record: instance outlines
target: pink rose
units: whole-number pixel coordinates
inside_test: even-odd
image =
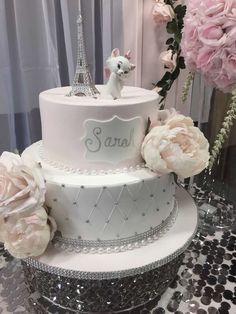
[[[210,47],[204,46],[199,50],[199,53],[196,60],[197,69],[204,71],[202,72],[207,72],[212,65],[213,63],[213,61],[216,55],[216,49]]]
[[[233,27],[229,27],[226,32],[226,36],[227,36],[225,43],[225,46],[229,47],[230,46],[231,48],[234,47],[236,40],[236,20],[235,18],[235,22]]]
[[[210,17],[216,16],[220,15],[225,14],[230,11],[233,5],[234,0],[187,0],[187,6],[188,8],[192,13],[196,13]]]
[[[234,6],[233,4],[231,12],[227,13],[226,16],[226,23],[225,21],[224,26],[225,28],[230,27],[234,27],[236,22],[236,4],[234,1]]]
[[[23,162],[20,156],[9,152],[4,152],[0,158],[0,215],[6,215],[13,214],[18,212],[27,211],[36,207],[41,207],[45,200],[45,185],[44,180],[38,165],[35,164],[35,167],[31,168],[27,167]]]
[[[221,89],[225,91],[226,93],[230,85],[229,84],[229,80],[227,76],[226,75],[222,75],[217,78],[211,81],[209,81],[209,84],[213,86],[213,87],[216,86]],[[206,79],[207,80],[208,80],[207,76]]]
[[[163,63],[166,68],[168,68],[172,73],[175,70],[176,66],[177,54],[172,51],[173,50],[167,50],[169,51],[165,51],[160,54],[160,59],[162,63]]]
[[[236,53],[233,54],[229,53],[225,60],[225,70],[227,73],[229,79],[236,78]]]
[[[198,28],[198,32],[199,38],[204,45],[207,45],[213,47],[217,47],[222,46],[225,44],[226,40],[226,35],[223,30],[221,26],[210,22],[203,25]]]
[[[209,159],[209,145],[207,140],[199,129],[195,127],[191,118],[178,114],[176,114],[167,119],[164,125],[154,127],[146,136],[142,145],[142,155],[146,163],[147,167],[161,175],[167,174],[173,172],[181,177],[186,178],[197,174],[207,167]]]
[[[231,91],[235,86],[235,78],[232,80],[229,79],[226,73],[222,72],[221,74],[216,77],[211,77],[211,80],[209,80],[209,84],[214,85],[212,86],[216,87],[220,89],[225,91],[223,92],[231,92]],[[205,79],[208,80],[209,78],[206,75]]]
[[[202,47],[200,43],[199,42],[197,29],[198,25],[197,23],[191,22],[188,27],[182,35],[182,41],[181,46],[182,52],[189,67],[192,71],[195,71],[197,67],[196,62],[196,61],[198,54],[199,49]]]
[[[220,89],[225,92],[229,92],[236,85],[235,66],[236,44],[236,0],[187,0],[187,12],[184,21],[184,26],[181,44],[182,53],[185,59],[186,66],[192,71],[197,71],[202,74],[208,83],[213,86]]]
[[[187,29],[185,31],[183,35],[184,36],[185,36],[188,43],[187,47],[193,47],[197,44],[199,39],[198,34],[198,29],[199,25],[198,21],[192,20],[191,18],[191,23]],[[187,21],[186,22],[187,24]]]
[[[18,214],[18,213],[5,218],[4,223],[1,227],[4,229],[4,242],[5,248],[9,251],[12,256],[19,258],[24,258],[32,256],[38,256],[44,253],[51,238],[51,234],[55,231],[55,223],[53,220],[53,231],[48,223],[48,216],[44,208],[37,208],[34,212],[27,214],[28,213]],[[52,219],[50,216],[50,222]]]
[[[157,0],[152,13],[154,21],[159,25],[165,23],[169,22],[173,20],[175,16],[175,14],[171,6],[166,4],[165,3],[163,0]]]
[[[225,3],[229,2],[230,1],[220,0],[205,0],[204,6],[205,12],[206,15],[211,16],[215,16],[223,12],[225,8]]]
[[[203,73],[204,77],[209,84],[222,90],[225,92],[230,92],[234,86],[236,82],[235,61],[235,54],[229,54],[232,49],[225,48],[221,49],[215,51],[210,57],[206,63],[199,64],[202,73]],[[201,58],[201,54],[200,52],[198,61],[202,61]]]

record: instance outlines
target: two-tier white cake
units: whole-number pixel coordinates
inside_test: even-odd
[[[137,306],[160,294],[175,274],[181,262],[181,255],[192,239],[197,225],[196,209],[190,197],[179,188],[177,188],[172,174],[160,176],[145,167],[141,155],[141,145],[147,129],[149,119],[156,121],[158,112],[158,97],[155,92],[133,87],[124,87],[121,99],[113,100],[103,95],[104,86],[97,86],[101,93],[98,99],[87,97],[67,97],[70,88],[57,88],[40,93],[40,107],[42,126],[42,142],[35,143],[23,153],[41,164],[46,184],[46,204],[57,223],[58,231],[51,245],[42,257],[27,259],[26,276],[48,300],[67,308],[84,312],[107,311],[116,311]],[[92,282],[97,296],[86,301],[81,293],[69,296],[77,285],[85,285],[88,290]],[[143,298],[140,289],[135,280],[142,276],[149,298]],[[128,283],[134,294],[128,297],[127,290],[120,290]],[[150,273],[159,278],[159,284],[150,282]],[[108,286],[113,289],[114,300],[106,293]],[[52,286],[56,287],[56,300],[50,293]],[[70,280],[70,289],[60,287]],[[65,291],[67,291],[70,302],[65,300]]]
[[[42,164],[43,174],[46,181],[46,204],[50,209],[50,213],[56,220],[61,237],[60,242],[73,245],[79,249],[90,250],[106,249],[125,250],[124,245],[139,246],[146,242],[147,238],[155,238],[166,226],[171,224],[176,216],[175,199],[175,186],[173,175],[169,175],[160,177],[144,167],[140,151],[141,144],[147,127],[148,118],[156,119],[157,113],[157,94],[140,88],[128,87],[124,90],[124,97],[118,100],[85,98],[67,97],[69,88],[59,88],[40,93],[40,106],[42,125],[43,141],[35,144],[28,148],[25,153]]]

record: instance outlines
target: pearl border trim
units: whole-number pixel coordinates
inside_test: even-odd
[[[132,172],[138,170],[145,168],[145,163],[143,163],[133,166],[115,169],[103,170],[90,170],[86,169],[74,168],[68,165],[55,161],[53,161],[47,157],[45,151],[43,150],[43,146],[42,141],[40,141],[36,143],[39,147],[39,155],[42,160],[46,163],[55,168],[59,170],[65,171],[66,173],[84,175],[90,175],[94,176],[99,175],[106,175],[124,173]]]

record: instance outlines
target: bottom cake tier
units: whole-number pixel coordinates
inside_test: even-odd
[[[143,247],[124,252],[107,254],[89,254],[71,252],[67,253],[59,250],[54,247],[50,247],[42,257],[35,259],[28,259],[23,262],[26,282],[29,288],[31,293],[36,292],[40,293],[43,299],[60,309],[66,310],[70,313],[94,313],[99,312],[111,313],[120,312],[138,307],[154,299],[163,293],[175,277],[183,259],[183,253],[190,243],[196,232],[198,218],[197,209],[192,199],[188,193],[179,187],[177,193],[178,216],[172,228],[160,239]],[[41,306],[37,311],[41,314]]]

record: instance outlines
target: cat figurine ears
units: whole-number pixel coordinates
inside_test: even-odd
[[[118,57],[120,56],[120,52],[118,48],[114,48],[111,53],[111,56],[109,57],[113,58]],[[131,52],[129,49],[125,54],[124,56],[126,59],[131,60]],[[134,70],[136,66],[132,64],[131,66],[131,70]]]
[[[111,53],[111,57],[114,58],[120,56],[120,52],[118,48],[114,48]]]
[[[115,58],[120,56],[120,52],[118,48],[114,48],[111,53],[111,55],[108,60],[111,58]],[[104,75],[105,79],[109,79],[109,77],[111,73],[111,72],[108,66],[105,66],[104,69]],[[131,59],[131,51],[129,50],[125,53],[124,58],[125,58],[130,61]],[[131,69],[132,70],[133,70],[137,67],[136,66],[130,63]]]

